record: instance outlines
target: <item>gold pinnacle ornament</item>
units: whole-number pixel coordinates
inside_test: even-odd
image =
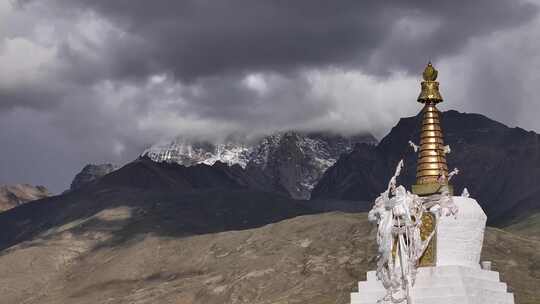
[[[448,169],[445,156],[446,152],[443,139],[443,135],[440,123],[440,113],[435,104],[442,102],[443,99],[439,91],[439,82],[436,81],[438,72],[430,62],[426,67],[423,73],[423,78],[425,80],[421,82],[421,91],[417,101],[424,104],[422,112],[422,125],[421,127],[416,176],[416,184],[412,186],[413,193],[420,195],[428,195],[441,192],[441,186],[448,186],[450,193],[452,189],[448,182]]]

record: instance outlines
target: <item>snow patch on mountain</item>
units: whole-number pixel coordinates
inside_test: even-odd
[[[217,161],[230,165],[238,164],[245,169],[250,158],[251,151],[251,147],[245,144],[232,142],[219,144],[205,143],[206,142],[193,143],[179,138],[167,143],[155,144],[141,154],[148,157],[157,162],[164,162],[177,163],[184,166],[192,166],[198,164],[214,165]]]

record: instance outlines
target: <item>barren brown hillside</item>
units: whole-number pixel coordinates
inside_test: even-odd
[[[137,225],[149,223],[143,219],[148,215],[135,208],[121,206],[101,211],[93,216],[54,228],[30,240],[3,251],[0,257],[0,303],[202,303],[206,304],[241,303],[257,304],[270,303],[348,303],[349,292],[355,289],[356,282],[365,277],[365,270],[374,268],[375,243],[372,230],[367,222],[365,213],[347,214],[338,212],[301,216],[253,229],[180,237],[161,236],[155,233],[129,235]],[[494,261],[503,278],[517,295],[517,303],[538,303],[540,280],[540,243],[496,229],[487,228],[483,258]],[[119,235],[125,236],[120,243],[117,239]]]

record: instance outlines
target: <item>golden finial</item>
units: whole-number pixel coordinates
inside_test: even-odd
[[[439,91],[439,84],[436,80],[438,72],[430,62],[426,67],[423,73],[423,77],[424,81],[421,82],[421,92],[418,98],[419,102],[424,103],[424,107],[422,111],[422,121],[420,133],[420,142],[418,156],[416,177],[417,177],[416,183],[412,188],[413,192],[420,195],[427,195],[436,193],[441,191],[441,186],[448,186],[450,192],[452,188],[448,183],[448,169],[446,161],[446,149],[444,145],[443,134],[440,122],[440,118],[441,114],[436,107],[437,103],[442,102],[442,97]]]
[[[424,82],[425,81],[435,81],[437,77],[438,73],[438,72],[433,66],[431,62],[430,61],[424,70],[423,75]]]
[[[423,75],[424,80],[421,84],[421,92],[417,100],[418,102],[425,103],[438,103],[443,101],[442,97],[439,91],[439,82],[435,81],[438,75],[438,71],[434,67],[430,61],[424,70]]]

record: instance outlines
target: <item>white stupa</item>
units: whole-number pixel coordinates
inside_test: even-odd
[[[437,72],[430,63],[423,74],[422,91],[417,101],[424,103],[423,116],[419,146],[412,144],[418,155],[417,182],[409,193],[403,186],[397,186],[396,182],[404,162],[399,163],[394,176],[389,183],[388,189],[376,200],[373,208],[369,215],[371,221],[378,225],[377,239],[379,250],[377,270],[367,272],[367,280],[358,283],[358,292],[351,293],[351,304],[489,304],[514,304],[513,294],[508,292],[506,284],[500,281],[499,273],[491,270],[490,262],[482,262],[482,268],[480,259],[487,217],[477,201],[469,197],[466,189],[461,196],[452,196],[453,189],[449,183],[456,170],[448,174],[445,154],[451,150],[443,144],[443,134],[440,125],[440,114],[435,105],[442,100],[436,80]]]

